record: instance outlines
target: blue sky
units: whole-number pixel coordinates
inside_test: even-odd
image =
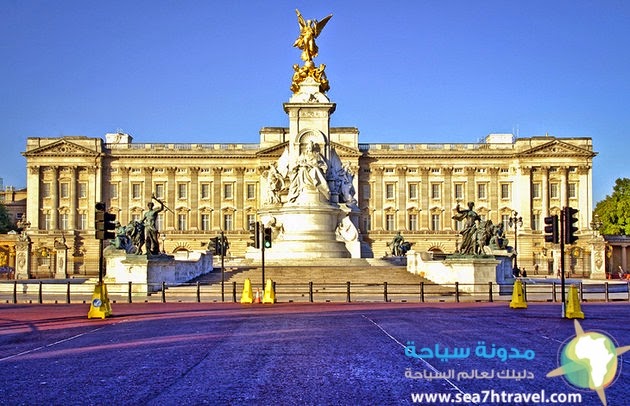
[[[357,126],[360,131],[360,142],[475,142],[492,132],[516,132],[522,137],[548,134],[563,137],[592,137],[598,155],[594,161],[594,204],[612,192],[615,179],[629,176],[630,90],[630,1],[555,1],[343,0],[293,1],[279,0],[147,1],[1,0],[0,5],[0,109],[2,156],[0,173],[5,185],[26,186],[25,160],[20,153],[25,150],[26,138],[77,135],[100,137],[120,129],[132,135],[135,142],[257,142],[260,127],[289,125],[281,104],[289,100],[292,65],[299,62],[300,50],[291,47],[298,33],[295,7],[307,18],[321,19],[330,13],[334,15],[317,41],[320,51],[315,63],[324,63],[331,88],[328,95],[338,106],[330,124],[334,126]]]

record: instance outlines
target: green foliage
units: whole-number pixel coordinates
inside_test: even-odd
[[[630,179],[626,178],[618,178],[615,183],[612,194],[605,197],[605,199],[597,203],[594,212],[599,218],[602,223],[600,230],[600,234],[615,235],[630,235]]]
[[[4,234],[16,228],[14,226],[11,222],[11,220],[8,212],[4,204],[0,204],[0,234]]]

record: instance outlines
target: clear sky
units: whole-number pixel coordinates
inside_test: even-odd
[[[54,137],[73,134],[97,137],[119,130],[132,134],[135,142],[258,142],[260,127],[289,125],[281,104],[289,100],[292,65],[299,62],[300,51],[292,45],[298,33],[296,7],[309,20],[334,15],[317,40],[320,51],[315,63],[324,63],[331,88],[328,95],[337,106],[331,125],[359,127],[361,142],[418,142],[473,143],[493,132],[511,132],[523,137],[548,134],[563,137],[592,137],[598,155],[594,161],[594,204],[612,192],[615,179],[629,176],[630,100],[630,0],[563,1],[545,0],[460,0],[319,0],[303,1],[271,0],[120,0],[0,0],[0,99],[1,147],[0,174],[6,186],[26,187],[25,151],[26,137]]]

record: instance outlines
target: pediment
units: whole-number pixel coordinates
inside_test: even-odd
[[[98,156],[98,152],[92,149],[84,147],[65,139],[63,139],[56,142],[40,147],[31,150],[24,153],[24,157],[87,157],[85,156],[94,157]]]
[[[556,139],[547,143],[523,151],[519,153],[520,156],[535,157],[553,157],[568,156],[593,157],[597,154],[592,151]]]

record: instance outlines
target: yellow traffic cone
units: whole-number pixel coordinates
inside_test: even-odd
[[[271,279],[268,279],[266,283],[262,302],[271,304],[275,303],[275,293],[273,288],[273,284]]]
[[[578,288],[574,285],[569,285],[568,299],[565,317],[569,319],[584,319],[584,314],[581,309],[580,301],[578,295]]]
[[[249,278],[248,278],[244,280],[244,285],[243,292],[241,298],[241,304],[251,304],[253,301],[252,293],[251,282]]]
[[[523,287],[520,279],[516,279],[514,284],[513,289],[512,299],[509,305],[509,307],[514,309],[523,308],[523,309],[527,308],[527,303],[524,297]]]
[[[88,314],[88,319],[95,318],[105,318],[112,315],[112,312],[106,285],[103,283],[97,283],[94,290],[90,307]]]

